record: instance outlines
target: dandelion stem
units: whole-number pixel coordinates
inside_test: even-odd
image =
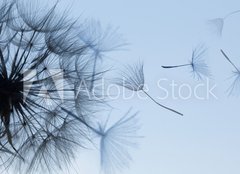
[[[236,11],[231,12],[225,16],[224,17],[223,19],[226,19],[231,16],[235,14],[240,12],[240,10],[236,10]]]
[[[25,33],[21,32],[21,36],[19,44],[16,52],[13,60],[12,65],[10,77],[10,80],[13,76],[15,71],[16,65],[16,63],[21,46],[23,37],[23,34]]]
[[[0,49],[0,57],[2,68],[2,72],[1,72],[4,78],[5,77],[6,79],[7,75],[7,71],[6,66],[3,55],[2,51]]]
[[[98,53],[96,53],[94,60],[93,71],[91,81],[91,85],[90,90],[91,92],[94,86],[95,76],[95,74],[96,68],[98,56]]]
[[[183,114],[175,110],[165,106],[159,103],[152,97],[144,90],[142,90],[153,102],[162,107],[168,110],[180,115],[183,116]]]
[[[230,59],[225,53],[222,49],[220,50],[221,52],[228,61],[237,71],[238,72],[240,72],[240,71],[237,67]]]
[[[181,64],[183,65],[179,65],[169,66],[162,66],[162,68],[177,68],[186,66],[190,66],[192,64]]]

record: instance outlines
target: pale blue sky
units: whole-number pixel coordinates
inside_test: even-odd
[[[211,80],[211,85],[217,84],[215,92],[218,99],[211,98],[208,100],[198,100],[193,97],[188,100],[174,100],[170,98],[161,102],[178,110],[184,113],[184,117],[181,118],[158,107],[148,100],[139,100],[135,98],[129,101],[125,101],[121,100],[117,102],[116,106],[124,111],[131,105],[137,110],[140,110],[140,117],[142,125],[141,133],[146,137],[140,141],[140,145],[136,151],[133,151],[133,161],[130,168],[123,171],[123,174],[223,174],[229,173],[234,174],[240,174],[240,133],[239,98],[227,96],[226,90],[231,83],[227,78],[231,75],[232,68],[219,52],[220,47],[225,49],[234,60],[240,64],[240,52],[239,48],[240,42],[240,14],[234,16],[225,23],[223,34],[223,38],[217,38],[210,31],[206,25],[206,21],[213,18],[222,17],[228,13],[240,9],[240,1],[236,0],[170,0],[166,1],[156,0],[118,0],[90,0],[86,1],[78,0],[71,0],[72,4],[72,15],[98,19],[104,24],[109,24],[119,27],[119,31],[130,44],[127,51],[114,53],[112,59],[128,64],[140,59],[144,60],[145,68],[146,83],[151,90],[150,92],[155,98],[162,93],[156,85],[158,80],[162,78],[166,78],[170,80],[174,79],[178,84],[187,83],[193,86],[200,83],[191,78],[190,74],[187,69],[177,70],[166,70],[161,68],[162,64],[185,63],[190,58],[192,49],[199,43],[206,43],[209,48],[208,60],[213,76]],[[79,152],[79,157],[77,170],[84,174],[96,174],[99,170],[98,161],[92,152]]]

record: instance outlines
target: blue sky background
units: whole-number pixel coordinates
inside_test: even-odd
[[[212,75],[210,85],[218,85],[214,91],[218,99],[212,97],[208,100],[197,100],[194,96],[187,100],[169,98],[160,102],[176,109],[184,113],[184,117],[179,117],[157,106],[149,100],[140,100],[136,97],[129,101],[119,100],[113,104],[124,113],[130,106],[140,111],[139,116],[142,124],[141,135],[146,136],[140,141],[138,149],[132,151],[133,162],[130,167],[121,173],[126,174],[224,174],[228,173],[235,174],[240,174],[240,134],[239,97],[228,96],[226,90],[231,84],[230,76],[233,69],[220,53],[219,49],[223,48],[236,63],[240,66],[240,13],[230,18],[225,22],[222,38],[216,37],[205,23],[210,19],[224,16],[228,13],[240,9],[240,2],[236,0],[203,0],[199,1],[193,0],[170,0],[166,1],[156,0],[123,0],[119,1],[107,0],[90,0],[86,1],[76,0],[66,1],[67,4],[72,4],[71,15],[92,18],[100,20],[104,26],[110,24],[114,26],[119,26],[119,31],[129,43],[126,51],[118,52],[111,54],[111,58],[117,62],[129,64],[141,58],[145,64],[145,71],[146,83],[150,89],[150,94],[155,97],[163,95],[157,85],[157,81],[162,78],[176,81],[179,85],[186,83],[194,86],[200,83],[193,79],[188,69],[163,70],[160,65],[184,63],[190,59],[192,49],[200,43],[205,43],[209,49],[207,60],[211,69]],[[75,171],[84,174],[95,174],[99,172],[99,162],[96,152],[88,151],[79,152],[79,157],[71,172]],[[120,114],[116,110],[113,114]]]

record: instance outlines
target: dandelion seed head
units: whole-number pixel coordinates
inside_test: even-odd
[[[58,169],[62,169],[70,165],[71,160],[74,158],[77,147],[84,148],[85,141],[89,140],[87,125],[83,118],[88,118],[92,107],[96,102],[83,93],[76,94],[76,88],[75,84],[79,84],[79,79],[89,81],[91,72],[88,64],[92,59],[87,56],[91,47],[80,39],[82,32],[78,32],[76,28],[75,21],[70,20],[65,12],[61,15],[56,12],[57,4],[41,6],[42,1],[31,1],[19,0],[1,4],[0,9],[0,83],[0,146],[2,165],[6,172],[9,168],[13,168],[24,173],[57,173]],[[81,56],[89,61],[80,62]],[[45,7],[42,11],[40,7]],[[99,79],[101,73],[98,73]]]
[[[134,144],[133,139],[137,130],[134,114],[128,118],[121,119],[108,129],[99,129],[94,127],[94,117],[99,111],[98,106],[107,104],[98,89],[93,86],[93,81],[96,85],[103,77],[104,71],[96,68],[96,55],[102,58],[104,54],[113,50],[118,50],[123,44],[118,42],[119,36],[115,36],[116,30],[110,27],[103,29],[99,22],[90,23],[86,26],[77,24],[76,20],[70,19],[67,10],[61,13],[57,13],[58,1],[44,1],[14,0],[1,2],[0,7],[0,127],[0,140],[1,166],[5,172],[13,169],[21,173],[52,174],[69,167],[76,154],[78,148],[87,148],[87,143],[92,142],[90,135],[94,133],[101,133],[101,145],[102,163],[106,171],[112,171],[116,168],[121,169],[131,160],[126,150]],[[143,65],[140,63],[133,68],[128,69],[129,73],[126,77],[127,87],[133,85],[135,91],[143,89],[144,82]],[[124,152],[116,158],[120,151]],[[111,168],[106,169],[107,165]]]

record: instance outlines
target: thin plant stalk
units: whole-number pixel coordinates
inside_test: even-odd
[[[166,66],[162,66],[162,68],[169,68],[167,69],[173,68],[177,68],[182,67],[191,66],[191,64],[183,64],[181,65]]]
[[[92,74],[91,81],[90,91],[92,91],[94,86],[95,76],[96,69],[98,56],[100,54],[96,53],[94,60],[93,70]]]
[[[238,72],[240,73],[240,71],[237,67],[230,59],[225,53],[222,49],[220,50],[221,52],[227,60],[237,71]]]
[[[163,105],[158,102],[150,95],[144,90],[142,90],[144,94],[145,94],[155,103],[161,107],[175,113],[179,115],[183,116],[183,114],[173,109]]]
[[[235,10],[237,11],[230,12],[229,14],[225,15],[223,19],[225,20],[226,19],[235,14],[240,13],[240,10]]]

